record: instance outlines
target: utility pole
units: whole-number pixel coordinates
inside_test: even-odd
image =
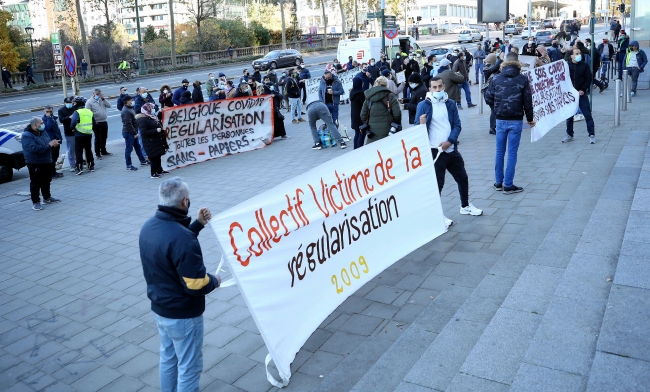
[[[589,22],[591,42],[592,42],[590,50],[590,55],[593,60],[595,52],[595,42],[594,38],[595,22],[595,0],[591,0],[590,3],[590,22]],[[590,109],[594,108],[593,107],[593,85],[590,91]],[[593,66],[593,61],[589,65],[592,75],[594,75],[594,71]]]
[[[355,14],[355,28],[356,38],[359,38],[359,33],[358,14],[358,0],[355,0],[354,2]]]
[[[141,31],[140,26],[139,9],[138,0],[135,0],[136,24],[137,30],[138,44],[139,66],[139,75],[145,75],[146,73],[143,48]]]
[[[385,56],[386,55],[385,34],[384,30],[385,28],[385,9],[386,7],[385,0],[381,0],[381,27],[380,36],[382,40],[382,52]]]

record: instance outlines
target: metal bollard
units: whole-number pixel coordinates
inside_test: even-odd
[[[627,79],[628,79],[628,72],[627,70],[623,70],[622,79],[622,88],[623,92],[622,107],[621,111],[627,111],[627,102],[628,104],[627,97],[628,93],[629,95]]]
[[[479,89],[479,97],[480,101],[479,108],[479,113],[482,114],[484,113],[484,105],[483,107],[484,102],[484,98],[482,90],[483,90],[483,74],[479,75],[479,85],[478,83]]]
[[[631,85],[632,84],[631,75],[628,75],[626,82],[627,86],[627,93],[626,97],[627,103],[631,103],[632,102]]]
[[[615,126],[619,126],[620,124],[621,99],[620,94],[621,96],[621,80],[616,79],[615,84],[616,82],[615,89],[615,107],[614,120]]]

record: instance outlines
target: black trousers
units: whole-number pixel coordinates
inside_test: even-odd
[[[57,174],[56,169],[56,163],[58,159],[60,152],[60,144],[59,146],[51,148],[52,157],[51,172],[52,176],[56,175]]]
[[[92,135],[84,136],[79,136],[75,135],[75,147],[76,165],[78,169],[83,170],[83,156],[85,151],[86,160],[88,167],[94,166],[94,159],[91,147]]]
[[[108,134],[108,126],[107,122],[94,122],[93,125],[93,132],[95,136],[95,140],[94,145],[96,155],[99,156],[107,153],[106,149],[106,145]]]
[[[439,191],[441,193],[444,186],[446,170],[449,172],[457,183],[461,201],[461,207],[466,207],[470,204],[468,200],[469,186],[468,177],[465,169],[463,157],[458,151],[455,150],[450,153],[442,152],[435,164],[435,168]],[[431,148],[432,154],[435,160],[438,150],[439,149]]]
[[[302,93],[302,104],[305,105],[306,103],[307,96],[306,83],[303,83],[301,87]]]
[[[161,160],[161,156],[148,156],[150,163],[150,169],[151,175],[157,174],[161,174],[163,170],[162,171]]]
[[[47,163],[43,164],[27,164],[30,177],[30,191],[32,203],[39,203],[41,193],[44,199],[51,198],[50,188],[50,184],[52,180],[51,165],[52,164]]]

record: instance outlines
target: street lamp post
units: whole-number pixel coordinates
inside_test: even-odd
[[[29,41],[31,48],[31,52],[32,56],[31,60],[32,70],[34,70],[36,65],[33,43],[33,39],[32,37],[34,32],[34,28],[30,26],[26,27],[25,28],[26,35],[27,33],[29,37]]]
[[[138,40],[138,44],[139,66],[139,75],[145,75],[146,73],[143,48],[142,41],[140,24],[138,0],[135,0],[136,24]]]
[[[296,32],[297,26],[297,14],[294,12],[292,12],[291,16],[293,27],[293,36],[292,41],[295,48],[295,44],[297,39],[297,30]]]

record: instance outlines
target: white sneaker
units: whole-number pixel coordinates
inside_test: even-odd
[[[463,207],[461,206],[460,210],[460,214],[465,215],[479,216],[482,215],[483,211],[482,210],[477,208],[470,203],[467,207]]]
[[[450,219],[445,216],[444,215],[445,229],[445,234],[448,230],[450,226],[451,227],[452,226],[454,222]]]

